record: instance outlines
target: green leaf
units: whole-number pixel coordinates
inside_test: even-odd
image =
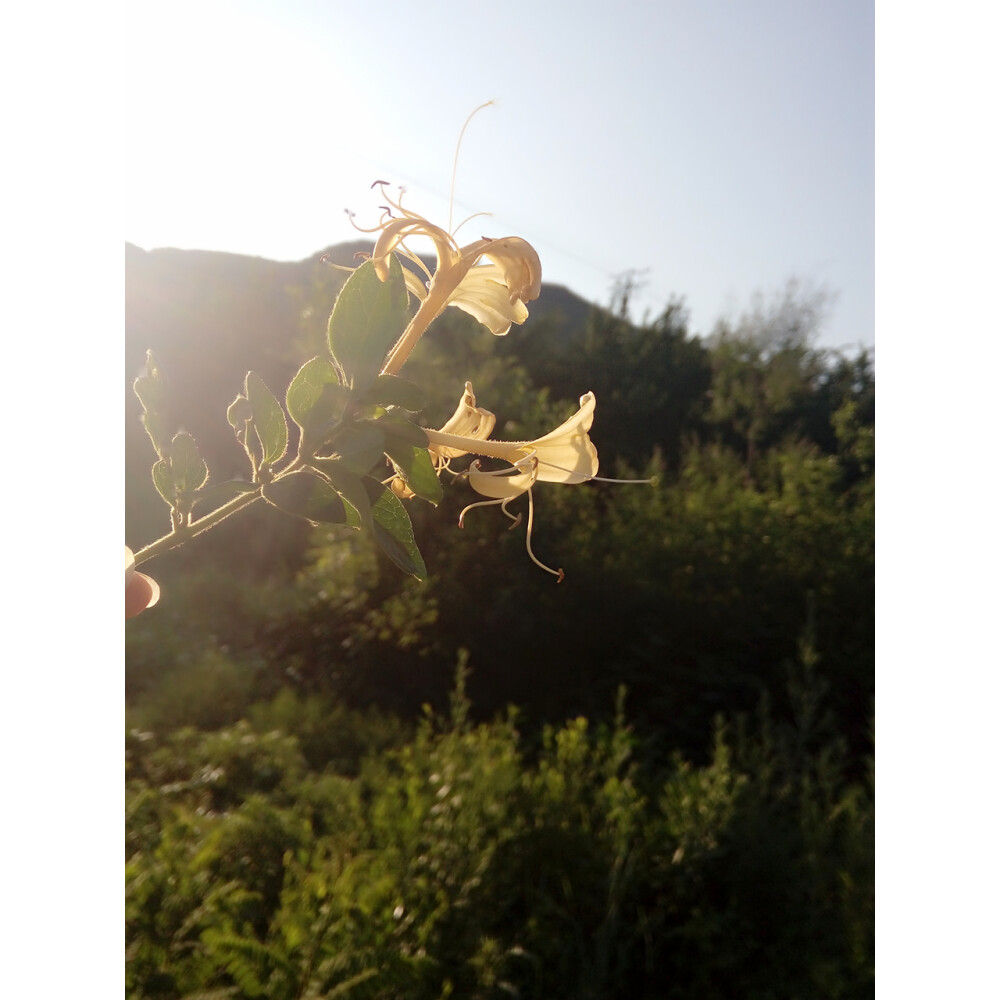
[[[227,410],[227,419],[234,431],[235,437],[244,450],[248,457],[255,475],[258,467],[258,456],[254,454],[253,442],[249,432],[250,425],[253,417],[253,412],[249,402],[244,395],[239,394],[230,405]]]
[[[368,480],[366,484],[372,502],[372,512],[375,538],[387,556],[404,571],[420,579],[425,579],[427,574],[426,567],[415,541],[410,519],[402,502],[389,490],[374,480]]]
[[[263,452],[263,462],[271,464],[277,461],[284,455],[288,442],[288,428],[282,409],[278,401],[258,375],[252,371],[247,374],[245,384],[245,393],[253,413],[253,424]]]
[[[176,497],[176,493],[170,467],[169,460],[161,459],[154,464],[151,472],[154,485],[161,496],[167,504],[173,507]]]
[[[338,523],[357,527],[361,524],[356,511],[349,512],[338,494],[330,484],[313,472],[306,470],[301,470],[266,485],[262,490],[265,500],[287,513],[315,522]]]
[[[383,430],[387,438],[391,436],[416,447],[427,449],[429,441],[426,434],[422,428],[413,422],[397,416],[387,415],[376,420],[375,424]]]
[[[168,447],[169,435],[168,422],[162,415],[154,412],[146,411],[142,416],[143,425],[158,455],[162,457]]]
[[[158,362],[151,350],[147,350],[146,354],[145,373],[136,379],[135,388],[136,393],[144,405],[152,409],[162,409],[166,404],[166,382]]]
[[[402,334],[409,320],[408,296],[399,261],[394,255],[389,255],[389,275],[384,283],[377,277],[373,261],[367,261],[355,270],[340,292],[328,323],[328,344],[335,361],[343,373],[345,383],[356,390],[363,391],[374,382],[382,367],[389,350]]]
[[[426,438],[420,431],[425,443],[423,447],[417,447],[405,440],[390,433],[386,434],[385,452],[392,461],[398,473],[413,493],[435,505],[439,504],[443,497],[443,491],[426,445]]]
[[[286,403],[289,414],[296,423],[305,430],[311,430],[340,417],[349,398],[349,390],[340,385],[336,368],[328,358],[315,357],[302,366],[289,385],[286,396]]]
[[[345,463],[337,459],[320,459],[313,462],[313,466],[327,478],[347,508],[348,522],[353,526],[361,525],[370,527],[372,518],[370,501],[362,479],[348,468]],[[352,509],[356,518],[356,523],[352,516]]]
[[[372,421],[359,421],[344,425],[326,442],[330,453],[324,457],[339,458],[349,470],[359,475],[364,475],[370,472],[383,455],[385,448],[385,433]]]
[[[169,461],[171,477],[174,489],[177,494],[194,492],[204,485],[209,474],[207,465],[200,455],[193,437],[186,432],[182,431],[175,435],[170,445]]]
[[[248,401],[244,395],[239,394],[230,405],[227,410],[227,420],[239,436],[241,430],[245,433],[246,424],[252,419],[253,411]]]
[[[394,375],[378,375],[373,384],[360,395],[359,402],[361,406],[376,405],[386,407],[395,405],[414,413],[424,408],[426,397],[422,389],[414,383]]]
[[[169,444],[169,433],[166,415],[166,387],[161,371],[152,351],[147,351],[145,374],[138,377],[133,384],[133,389],[143,407],[143,424],[157,454],[161,459],[165,457]]]

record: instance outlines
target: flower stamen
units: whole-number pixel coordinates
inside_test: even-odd
[[[526,536],[526,549],[529,556],[534,563],[542,569],[551,574],[557,577],[557,583],[563,582],[565,575],[562,568],[557,569],[553,569],[540,561],[534,554],[531,545],[531,537],[533,525],[533,503],[532,492],[529,488],[528,493],[528,518]]]
[[[449,231],[454,232],[457,230],[452,230],[452,219],[454,200],[454,195],[459,155],[460,150],[465,131],[474,116],[480,111],[493,104],[493,99],[480,105],[471,112],[462,126],[456,146],[453,162],[453,166],[449,202],[449,221],[448,225]]]
[[[580,472],[549,462],[535,460],[547,468],[566,473],[575,477],[581,482],[598,482],[614,484],[649,484],[656,485],[658,481],[657,477],[642,479],[619,479],[579,473]],[[529,454],[534,455],[534,451]],[[518,463],[514,463],[516,468]]]
[[[489,506],[499,505],[503,506],[506,501],[502,498],[487,500],[475,502],[467,506],[460,512],[458,523],[459,528],[464,528],[464,523],[465,515],[471,510],[475,508]],[[508,517],[514,518],[505,509],[504,511]]]
[[[471,214],[452,230],[451,231],[453,237],[459,230],[469,222],[480,217],[492,217],[493,213],[484,211]]]

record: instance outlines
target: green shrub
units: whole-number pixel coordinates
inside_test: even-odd
[[[645,745],[627,729],[621,699],[615,724],[595,727],[582,717],[549,729],[528,758],[512,717],[474,725],[461,676],[449,718],[428,712],[412,737],[391,748],[378,748],[340,775],[324,751],[324,772],[310,770],[294,736],[256,732],[247,721],[212,734],[185,730],[164,738],[132,733],[127,746],[127,947],[130,996],[180,996],[217,989],[219,996],[280,998],[314,995],[435,1000],[443,996],[544,998],[789,997],[845,998],[871,995],[874,979],[873,789],[847,778],[845,746],[833,729],[815,656],[805,641],[799,663],[789,669],[787,713],[762,706],[757,716],[719,724],[704,765],[675,756],[665,770],[640,767]],[[305,732],[318,725],[316,703],[285,694],[261,712]],[[361,736],[384,733],[346,714]]]

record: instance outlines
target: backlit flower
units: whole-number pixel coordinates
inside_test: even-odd
[[[403,268],[408,290],[420,300],[418,310],[387,359],[382,373],[397,374],[426,328],[450,304],[467,312],[497,335],[505,335],[513,323],[522,324],[529,315],[525,303],[538,298],[541,286],[541,264],[537,253],[531,245],[519,237],[483,238],[460,248],[453,235],[387,197],[390,208],[378,229],[379,234],[372,255],[376,272],[382,281],[387,279],[389,254],[401,253],[427,276],[426,287],[411,269]],[[434,247],[437,262],[432,273],[404,242],[413,237],[429,237]]]
[[[591,391],[580,398],[580,408],[576,413],[552,432],[532,441],[509,442],[486,440],[430,430],[426,430],[431,450],[442,448],[504,460],[510,463],[508,468],[496,471],[484,471],[478,459],[472,463],[467,473],[470,484],[478,493],[491,499],[471,504],[461,512],[460,525],[468,511],[475,507],[497,504],[516,525],[521,519],[509,513],[507,504],[527,492],[529,504],[526,547],[531,560],[561,581],[564,575],[562,569],[553,569],[539,561],[532,552],[533,504],[532,489],[537,482],[574,484],[597,479],[598,463],[597,451],[589,437],[597,399]]]
[[[487,439],[492,432],[495,425],[496,418],[494,414],[476,405],[476,399],[471,382],[466,382],[462,396],[454,413],[439,431],[428,432],[447,436],[455,439],[481,441]],[[467,449],[461,446],[437,444],[429,444],[428,448],[435,471],[439,474],[449,467],[451,459],[469,454]],[[414,495],[402,478],[398,476],[392,480],[391,487],[395,494],[406,499]]]
[[[445,431],[425,430],[432,452],[447,449],[454,450],[455,454],[472,454],[504,460],[519,469],[526,460],[533,459],[538,467],[532,480],[563,483],[579,483],[595,478],[598,468],[598,455],[588,433],[592,425],[596,401],[594,394],[589,392],[580,398],[580,410],[552,432],[532,441],[496,441],[469,435],[462,436]],[[478,492],[495,496],[500,494],[483,492],[489,487],[485,487]],[[493,472],[480,474],[495,478]]]
[[[453,435],[480,441],[487,439],[494,429],[496,418],[493,413],[477,405],[472,383],[467,381],[461,398],[454,414],[439,430],[438,434]],[[430,444],[429,449],[436,467],[439,471],[448,466],[450,459],[468,454],[468,451],[457,447],[440,444]]]

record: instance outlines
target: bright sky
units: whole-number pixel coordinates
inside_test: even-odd
[[[457,178],[455,222],[476,211],[491,212],[462,230],[459,238],[516,235],[529,239],[541,255],[544,279],[566,285],[590,301],[607,302],[614,276],[634,268],[646,283],[636,311],[658,313],[673,294],[685,297],[694,333],[709,333],[717,318],[742,313],[754,293],[777,294],[792,276],[835,294],[820,344],[849,349],[874,344],[874,0],[604,0],[378,4],[339,0],[130,0],[128,10],[127,240],[144,247],[179,246],[299,261],[336,242],[357,238],[343,211],[348,206],[369,226],[378,218],[375,178],[406,186],[408,206],[446,226],[454,147],[470,110],[491,98],[497,103],[474,118],[463,141]]]

